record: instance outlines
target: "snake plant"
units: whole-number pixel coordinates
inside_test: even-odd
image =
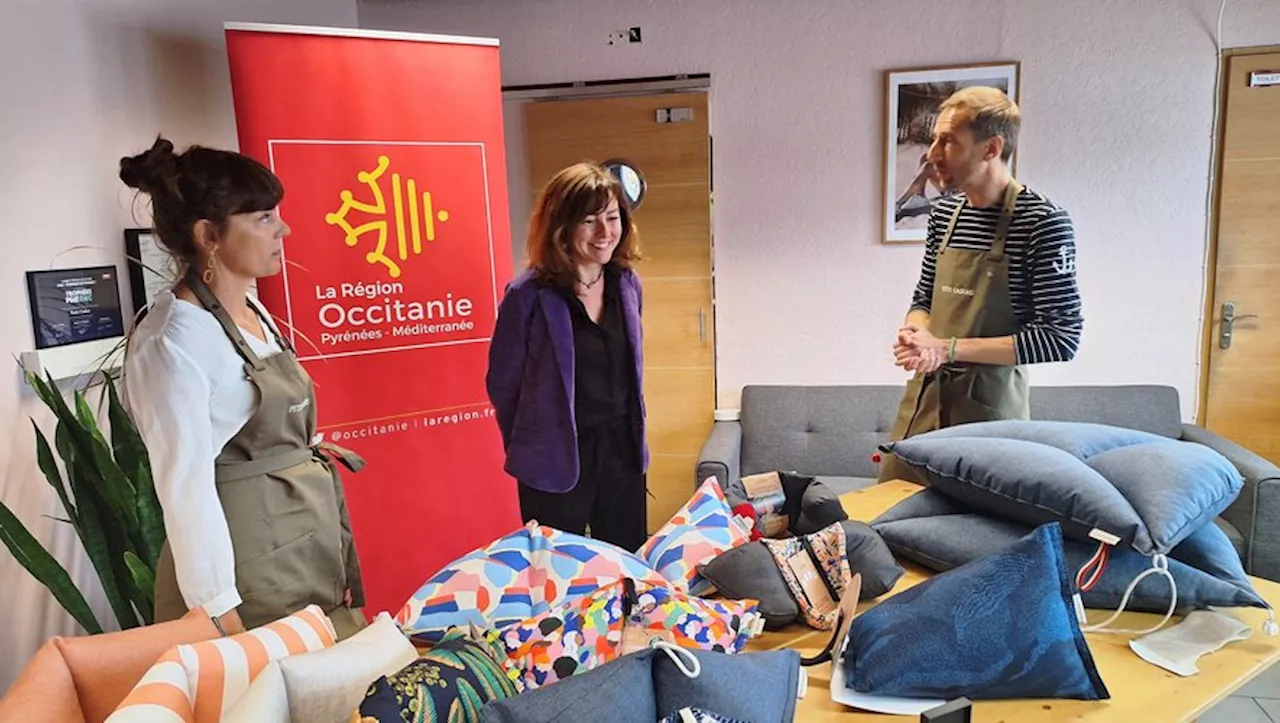
[[[67,520],[76,530],[97,573],[121,630],[153,623],[155,569],[165,537],[162,514],[152,480],[149,459],[141,437],[123,407],[110,374],[103,374],[110,441],[104,436],[82,389],[76,391],[70,406],[51,377],[43,379],[27,373],[27,381],[57,418],[53,447],[33,419],[38,466],[66,509]],[[0,539],[23,567],[42,583],[86,631],[99,634],[103,628],[61,564],[39,543],[5,505],[0,502]],[[55,449],[66,475],[65,483],[54,454]]]

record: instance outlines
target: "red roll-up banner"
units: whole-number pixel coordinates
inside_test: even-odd
[[[451,560],[519,526],[515,484],[503,473],[501,440],[483,383],[498,301],[512,269],[497,40],[285,26],[227,24],[226,36],[240,150],[273,168],[286,189],[280,212],[293,231],[284,243],[284,271],[259,281],[259,296],[281,323],[316,385],[319,425],[325,439],[359,452],[369,463],[359,475],[344,471],[344,485],[365,581],[367,614],[397,610],[422,582]]]

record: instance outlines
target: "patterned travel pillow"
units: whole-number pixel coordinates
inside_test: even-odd
[[[533,520],[524,527],[454,561],[426,581],[394,617],[406,634],[426,642],[439,641],[450,628],[468,629],[471,624],[484,628],[501,628],[538,615],[566,601],[573,600],[626,576],[654,585],[667,585],[667,579],[639,557],[608,543],[541,526]]]
[[[516,695],[517,689],[482,645],[468,639],[459,631],[449,634],[405,669],[376,681],[369,689],[359,707],[360,723],[402,723],[407,720],[428,723],[474,723],[480,720],[480,711],[491,701],[504,699]]]
[[[271,662],[288,656],[332,647],[335,643],[335,632],[329,619],[318,606],[312,605],[299,612],[261,627],[230,637],[177,646],[161,657],[143,677],[107,720],[111,723],[134,723],[174,719],[196,723],[218,723],[224,712],[230,710],[254,680]]]
[[[811,534],[836,522],[847,520],[848,516],[835,492],[814,477],[793,472],[777,471],[748,476],[732,482],[725,491],[727,501],[735,513],[744,515],[753,522],[752,539],[764,537],[781,538],[793,535]]]
[[[1055,698],[1094,700],[1110,697],[1096,669],[1072,605],[1073,585],[1064,560],[1060,527],[1053,523],[1044,525],[1000,552],[931,578],[885,600],[853,620],[843,656],[846,687],[868,694],[901,697],[952,699],[962,697],[973,699]]]
[[[699,571],[726,597],[737,599],[750,598],[760,600],[759,608],[766,621],[766,630],[777,630],[794,622],[800,614],[798,605],[770,550],[763,541],[755,541],[724,553],[709,563],[699,567]],[[893,588],[904,572],[894,559],[891,551],[875,530],[860,521],[847,520],[839,523],[846,537],[846,556],[851,574],[861,574],[860,600],[868,600],[881,596]]]
[[[712,584],[698,573],[697,566],[709,562],[720,554],[750,541],[749,532],[737,523],[715,476],[706,479],[690,500],[656,533],[639,550],[637,554],[667,579],[676,590],[686,590],[693,595],[708,595],[714,592]]]
[[[665,586],[654,586],[624,578],[579,600],[568,603],[516,625],[487,633],[488,642],[510,678],[525,690],[539,688],[603,664],[647,645],[655,637],[685,648],[731,653],[741,652],[748,640],[764,628],[755,600],[711,600],[694,597]]]
[[[769,539],[763,540],[773,557],[806,622],[815,629],[830,630],[836,626],[839,609],[839,601],[852,576],[847,556],[846,536],[842,524],[835,523],[814,534],[779,540]]]

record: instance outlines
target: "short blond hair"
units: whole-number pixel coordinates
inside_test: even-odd
[[[940,110],[959,109],[967,111],[969,116],[968,126],[979,142],[998,136],[1003,140],[1002,160],[1008,163],[1016,147],[1021,121],[1021,115],[1018,106],[1003,92],[996,88],[981,86],[971,86],[959,90],[942,103]]]

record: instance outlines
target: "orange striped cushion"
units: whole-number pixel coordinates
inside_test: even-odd
[[[272,661],[296,654],[332,647],[335,642],[335,633],[331,622],[318,606],[312,605],[297,613],[242,634],[199,643],[177,646],[169,651],[150,669],[108,719],[108,723],[217,723],[247,689],[256,676]]]

